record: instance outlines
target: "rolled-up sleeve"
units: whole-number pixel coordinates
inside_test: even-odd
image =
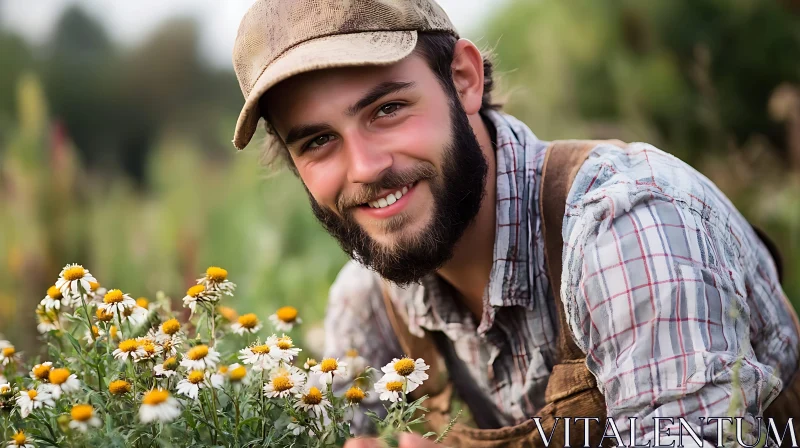
[[[753,427],[743,440],[752,445],[758,432],[756,419],[780,391],[781,381],[770,366],[758,361],[751,346],[750,325],[751,311],[748,306],[742,266],[736,265],[735,244],[721,222],[655,185],[637,185],[638,178],[606,184],[570,207],[566,224],[561,293],[567,312],[570,329],[578,345],[587,355],[587,365],[595,375],[606,400],[608,416],[614,419],[626,444],[633,430],[637,442],[653,441],[654,417],[673,417],[672,435],[678,432],[678,417],[683,417],[707,440],[716,446],[716,425],[700,426],[701,417],[741,417]],[[637,417],[634,427],[629,424],[629,417]]]

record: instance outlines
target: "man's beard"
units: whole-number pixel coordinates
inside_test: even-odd
[[[439,268],[452,257],[455,245],[478,213],[484,194],[488,165],[459,100],[451,99],[451,142],[444,148],[441,174],[429,163],[425,162],[403,172],[390,171],[376,182],[364,185],[361,191],[354,198],[339,198],[337,205],[341,216],[328,208],[320,206],[307,189],[313,213],[329,233],[335,237],[344,251],[362,264],[374,270],[384,278],[400,285],[406,285],[416,282]],[[390,247],[382,245],[373,239],[353,218],[353,208],[375,197],[377,193],[385,189],[399,190],[404,186],[422,180],[428,180],[434,201],[431,220],[418,234],[408,237],[397,237]],[[409,220],[403,212],[383,221],[383,230],[387,232],[399,231]]]

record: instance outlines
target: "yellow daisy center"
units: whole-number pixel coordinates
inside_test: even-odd
[[[191,371],[187,377],[188,381],[192,383],[192,384],[196,384],[201,383],[204,379],[205,376],[204,371],[198,370],[193,370],[195,371]]]
[[[240,366],[231,370],[229,374],[231,381],[237,382],[242,380],[246,375],[246,370],[244,366]]]
[[[227,320],[231,322],[237,321],[238,315],[234,309],[229,307],[223,306],[219,306],[218,309],[219,313]]]
[[[122,291],[118,289],[114,289],[107,292],[104,297],[103,301],[107,304],[118,303],[123,301],[124,297]]]
[[[70,371],[65,368],[56,368],[49,371],[49,381],[53,384],[59,385],[64,383],[68,379],[70,375]]]
[[[176,319],[173,318],[166,321],[162,324],[161,328],[162,332],[168,335],[172,335],[176,333],[180,330],[181,326],[180,322]]]
[[[320,370],[325,373],[329,373],[338,369],[338,361],[332,358],[328,358],[322,360],[320,364]]]
[[[298,313],[297,309],[293,307],[289,306],[280,307],[276,312],[277,317],[282,321],[288,323],[292,323],[297,319]]]
[[[118,336],[118,334],[117,327],[112,325],[109,330],[109,333],[112,339],[116,339]]]
[[[25,392],[31,400],[33,400],[38,396],[38,392],[35,390],[29,390]]]
[[[143,308],[148,308],[149,302],[150,301],[146,298],[144,297],[140,297],[136,299],[136,304],[139,306]]]
[[[0,386],[0,395],[4,395],[8,394],[11,390],[9,386],[7,385],[4,385]]]
[[[79,265],[75,265],[66,269],[63,275],[64,279],[68,281],[73,281],[78,280],[84,277],[86,271],[83,267]]]
[[[10,357],[14,355],[15,353],[15,347],[11,346],[9,346],[4,348],[3,347],[2,353],[4,357]]]
[[[249,313],[243,315],[238,318],[238,323],[243,327],[247,329],[252,329],[257,326],[259,322],[257,316],[253,313]]]
[[[118,347],[121,351],[126,352],[131,352],[136,351],[139,345],[139,342],[133,339],[128,339],[121,342],[120,343]]]
[[[314,405],[319,404],[322,400],[322,394],[320,390],[316,387],[311,387],[307,393],[302,397],[303,403],[310,405]]]
[[[404,358],[399,360],[394,363],[394,369],[399,375],[403,376],[407,376],[414,372],[415,368],[415,363],[412,359],[408,358]]]
[[[270,350],[269,346],[264,344],[265,345],[260,345],[251,347],[250,350],[255,354],[267,354],[271,351]]]
[[[346,391],[345,397],[349,402],[354,403],[359,403],[365,398],[365,394],[363,390],[358,387],[353,386]]]
[[[358,356],[358,351],[355,349],[350,349],[346,351],[346,356],[352,358],[354,358]]]
[[[293,347],[293,342],[291,338],[285,336],[280,338],[279,338],[276,344],[278,348],[282,349],[283,350],[287,350]]]
[[[96,312],[96,316],[98,320],[104,322],[108,322],[112,320],[114,316],[113,315],[113,314],[106,311],[102,309],[98,308]]]
[[[59,300],[63,297],[61,292],[60,289],[55,286],[50,286],[47,291],[47,295],[52,299],[55,300]]]
[[[190,359],[194,361],[202,359],[207,356],[209,351],[208,346],[204,345],[199,345],[190,349],[186,356]]]
[[[168,391],[161,389],[154,389],[147,392],[142,399],[142,403],[146,405],[158,405],[165,402],[169,397]]]
[[[403,388],[403,382],[399,381],[391,381],[386,383],[386,388],[388,391],[395,392],[402,392]]]
[[[92,333],[92,335],[96,340],[99,336],[99,328],[97,327],[98,326],[92,325],[91,329]]]
[[[162,367],[166,370],[176,370],[178,365],[177,361],[175,357],[170,357],[163,362]]]
[[[132,315],[134,310],[133,307],[125,307],[123,310],[123,315],[126,317],[128,317]]]
[[[224,281],[227,279],[228,271],[222,268],[212,266],[207,269],[206,273],[206,277],[211,281],[219,283]]]
[[[90,288],[92,292],[97,291],[98,288],[99,290],[100,284],[97,282],[90,281],[89,284],[90,284]]]
[[[87,404],[77,404],[72,407],[71,412],[71,416],[72,420],[84,422],[89,420],[93,416],[94,412],[93,407]]]
[[[111,394],[116,395],[121,395],[130,391],[131,389],[131,384],[124,380],[114,380],[109,385],[109,390]]]
[[[195,298],[205,291],[205,289],[206,289],[204,285],[199,284],[191,287],[187,290],[187,295],[193,298]]]
[[[37,379],[43,380],[48,378],[50,370],[53,366],[45,364],[41,364],[36,366],[32,370],[32,372]]]
[[[274,390],[278,392],[282,392],[290,389],[293,387],[293,383],[290,378],[286,375],[280,375],[272,379],[272,385]]]
[[[315,359],[311,358],[309,358],[306,360],[306,364],[310,367],[316,366],[318,363]]]
[[[23,446],[23,445],[27,444],[27,438],[22,430],[21,430],[12,436],[12,440],[19,446]]]
[[[156,352],[156,348],[152,341],[145,341],[140,344],[140,346],[145,352],[148,356],[153,356]]]

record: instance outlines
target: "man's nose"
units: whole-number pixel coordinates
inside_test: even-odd
[[[345,150],[348,155],[348,182],[355,183],[370,184],[378,181],[392,165],[392,156],[390,152],[378,149],[376,145],[370,143],[365,139],[356,137],[348,140],[345,145]]]

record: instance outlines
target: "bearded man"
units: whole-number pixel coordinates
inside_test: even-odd
[[[469,409],[478,430],[465,429],[448,441],[460,446],[544,446],[529,434],[531,418],[548,412],[550,417],[606,417],[613,420],[623,441],[653,442],[654,417],[683,417],[696,425],[703,417],[740,417],[749,424],[741,440],[754,442],[766,424],[761,419],[784,387],[783,402],[795,382],[800,346],[795,314],[779,283],[778,264],[759,235],[712,182],[684,162],[648,144],[612,142],[543,142],[525,125],[492,103],[492,64],[472,42],[461,38],[443,10],[432,0],[257,0],[241,23],[232,59],[246,102],[236,125],[234,145],[242,150],[264,120],[270,156],[283,159],[305,187],[313,213],[351,258],[331,287],[326,322],[326,355],[339,358],[354,348],[371,366],[380,366],[423,345],[441,357],[455,391]],[[716,426],[699,428],[702,446],[717,445]],[[369,432],[369,421],[360,413],[353,422],[357,430]],[[400,446],[422,446],[433,443],[409,436]],[[372,396],[361,408],[383,409]],[[353,440],[348,446],[370,446],[371,440]],[[565,155],[550,168],[550,153]],[[577,414],[591,408],[594,415]]]

